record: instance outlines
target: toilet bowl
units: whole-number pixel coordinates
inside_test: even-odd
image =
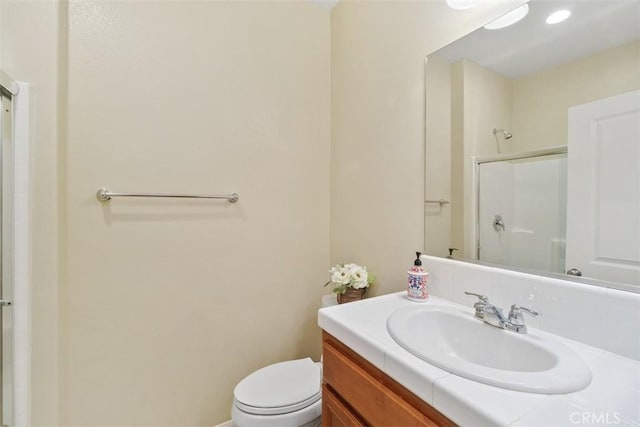
[[[234,390],[234,398],[232,408],[232,420],[235,427],[315,427],[320,425],[322,405],[321,400],[321,365],[308,358],[298,360],[286,361],[267,366],[251,374],[238,383]]]
[[[309,358],[276,363],[258,370],[241,380],[235,388],[231,414],[234,427],[319,427],[321,423],[322,402],[321,397],[322,365],[313,361]],[[335,295],[326,295],[322,300],[323,307],[337,304]]]

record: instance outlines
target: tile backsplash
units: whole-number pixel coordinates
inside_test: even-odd
[[[492,303],[507,312],[513,303],[541,312],[541,316],[534,318],[526,316],[527,325],[640,361],[640,294],[518,272],[442,258],[423,256],[423,265],[430,273],[429,287],[431,294],[471,307],[478,298],[463,294],[467,291],[487,295]]]

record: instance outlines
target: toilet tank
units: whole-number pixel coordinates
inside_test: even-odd
[[[322,298],[321,305],[323,307],[327,307],[335,305],[337,305],[337,299],[336,294],[331,293],[333,294],[328,295],[324,295]]]

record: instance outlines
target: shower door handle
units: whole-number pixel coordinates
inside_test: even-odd
[[[12,301],[4,300],[0,300],[0,307],[5,306],[11,306],[13,304]]]

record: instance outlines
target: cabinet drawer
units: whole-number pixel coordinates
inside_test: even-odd
[[[438,425],[389,388],[381,381],[358,364],[333,342],[325,339],[323,347],[323,370],[324,382],[330,385],[369,425],[386,427],[397,426],[407,427],[420,426],[434,426]]]
[[[329,387],[323,384],[322,398],[323,402],[322,423],[322,427],[367,427],[356,415],[352,413],[350,409],[343,404],[339,397],[334,394]]]

